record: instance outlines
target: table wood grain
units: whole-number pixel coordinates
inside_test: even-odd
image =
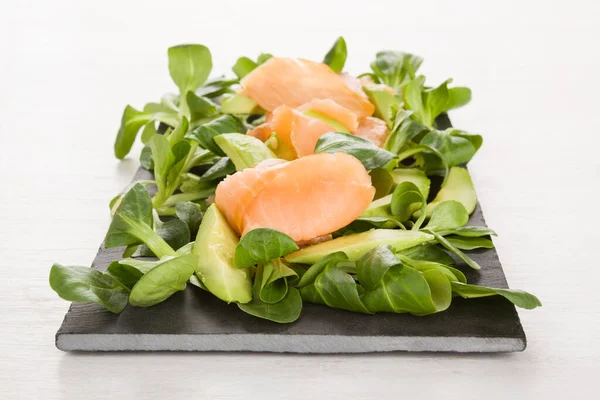
[[[182,397],[220,399],[265,398],[487,398],[592,398],[600,365],[599,271],[597,258],[600,220],[597,208],[599,175],[597,119],[600,59],[595,41],[600,37],[599,6],[594,1],[508,1],[493,3],[470,1],[375,1],[352,8],[349,2],[220,2],[25,1],[2,3],[0,17],[0,246],[2,279],[0,285],[0,399],[166,399]],[[338,34],[345,35],[349,49],[348,71],[364,72],[377,49],[396,48],[424,55],[423,71],[433,84],[451,76],[457,85],[469,85],[474,92],[472,104],[451,114],[454,125],[484,135],[485,144],[470,166],[488,224],[500,234],[495,241],[510,287],[527,289],[540,297],[545,307],[519,313],[529,341],[525,353],[506,355],[393,354],[341,356],[250,354],[66,354],[54,348],[54,335],[68,307],[48,286],[48,271],[53,262],[88,266],[109,224],[108,202],[131,178],[138,165],[135,156],[119,162],[112,157],[112,144],[125,103],[138,107],[175,88],[167,73],[166,47],[179,42],[202,42],[213,51],[214,71],[227,73],[237,56],[254,56],[262,51],[320,59]]]

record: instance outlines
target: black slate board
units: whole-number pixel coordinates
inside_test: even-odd
[[[121,314],[115,315],[95,304],[73,303],[56,335],[56,346],[62,351],[245,351],[311,353],[355,353],[396,351],[511,352],[525,350],[526,339],[515,306],[500,296],[476,299],[455,298],[447,311],[419,318],[408,314],[386,314],[366,315],[339,310],[319,305],[305,304],[300,319],[293,324],[279,324],[253,317],[243,312],[234,304],[228,305],[210,294],[189,284],[187,289],[174,295],[165,302],[150,308],[127,307]],[[456,264],[466,275],[469,283],[501,288],[508,287],[496,250],[490,249],[468,252],[483,268],[478,272],[460,263]],[[102,245],[91,267],[104,271],[110,262],[120,258],[124,248],[105,249]],[[479,203],[470,218],[469,225],[486,225]],[[140,169],[133,180],[152,179],[151,172]],[[449,121],[445,115],[438,125],[450,126]]]

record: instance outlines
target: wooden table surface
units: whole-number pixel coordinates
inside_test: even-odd
[[[492,4],[476,1],[372,1],[363,3],[311,1],[299,2],[237,1],[141,2],[9,1],[0,6],[0,288],[0,399],[169,399],[177,397],[223,399],[260,398],[484,398],[592,398],[600,365],[599,270],[597,255],[600,244],[598,199],[600,131],[597,127],[600,57],[597,46],[599,6],[594,1],[505,1]],[[137,167],[138,145],[133,156],[119,163],[112,155],[112,145],[123,107],[128,103],[138,108],[175,88],[168,75],[166,48],[182,42],[199,42],[211,47],[215,73],[229,73],[229,68],[240,55],[256,56],[261,51],[320,59],[338,35],[345,35],[349,49],[348,71],[364,72],[378,49],[398,49],[418,53],[426,58],[422,70],[433,85],[448,77],[473,89],[473,103],[451,114],[455,126],[484,135],[485,144],[470,166],[489,225],[499,233],[496,243],[510,285],[536,293],[545,305],[541,309],[519,312],[530,344],[524,353],[501,355],[385,354],[352,356],[243,354],[65,354],[54,348],[54,336],[69,305],[50,290],[47,279],[52,262],[84,266],[91,262],[109,224],[108,201],[128,183]]]

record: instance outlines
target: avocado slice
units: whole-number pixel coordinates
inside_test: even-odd
[[[273,132],[269,138],[264,142],[267,147],[279,158],[284,160],[291,161],[298,158],[296,152],[293,148],[280,138],[276,132]]]
[[[423,170],[416,168],[398,168],[400,169],[395,169],[390,172],[391,176],[394,181],[395,185],[394,187],[405,181],[409,181],[415,184],[419,189],[423,195],[426,200],[430,190],[430,180],[427,176]]]
[[[249,268],[239,269],[235,267],[234,256],[239,239],[215,204],[212,204],[207,210],[202,220],[192,252],[197,259],[195,274],[203,285],[214,295],[226,302],[247,303],[252,299],[252,289],[251,272]]]
[[[223,96],[221,103],[221,112],[227,114],[260,114],[266,112],[253,100],[240,94],[236,94],[231,96]]]
[[[394,110],[401,107],[401,101],[397,96],[387,91],[380,89],[373,85],[367,85],[362,88],[368,96],[370,101],[375,107],[375,116],[385,121],[389,129],[391,129],[394,123],[393,117],[395,113]]]
[[[426,199],[430,189],[430,181],[424,171],[416,168],[403,168],[401,169],[393,169],[390,173],[394,182],[394,187],[405,181],[409,181],[415,184],[419,189]],[[361,217],[372,217],[393,218],[390,209],[392,194],[390,194],[372,202],[366,210],[361,215]]]
[[[404,250],[434,239],[433,235],[418,231],[408,231],[392,229],[376,229],[366,232],[344,236],[325,242],[304,248],[288,255],[284,258],[289,262],[298,263],[313,264],[323,257],[335,252],[340,251],[346,253],[350,260],[356,260],[374,248],[381,244],[388,244],[395,248],[396,251]]]
[[[320,120],[331,127],[334,131],[339,132],[346,133],[350,133],[347,127],[335,119],[316,111],[309,110],[302,113],[305,115]]]
[[[454,200],[460,202],[465,208],[470,215],[473,212],[477,203],[476,192],[469,173],[466,168],[456,166],[451,168],[445,184],[440,190],[433,201],[427,205],[427,214],[430,215],[434,208],[441,202],[449,200]]]
[[[361,215],[361,217],[374,217],[389,218],[393,218],[390,209],[391,199],[393,194],[390,194],[373,201],[369,206]]]
[[[252,136],[238,133],[228,133],[215,136],[213,139],[216,143],[231,160],[236,167],[236,171],[240,171],[246,168],[252,167],[256,164],[267,159],[276,158],[275,154],[260,140]]]

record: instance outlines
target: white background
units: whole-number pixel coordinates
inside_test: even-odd
[[[344,398],[570,398],[594,397],[600,366],[600,289],[598,193],[599,175],[600,12],[596,1],[364,1],[138,1],[9,1],[0,3],[0,399],[81,399],[120,398],[167,399],[188,394],[192,398]],[[426,58],[422,70],[433,85],[448,77],[473,89],[473,103],[451,114],[455,126],[485,135],[485,142],[471,169],[489,225],[501,234],[495,241],[510,284],[537,294],[545,305],[541,309],[519,312],[530,343],[525,353],[506,355],[469,355],[401,354],[342,356],[243,354],[66,354],[54,349],[54,336],[69,305],[52,292],[46,280],[51,263],[89,265],[109,224],[108,201],[128,183],[137,167],[138,146],[124,162],[113,159],[112,146],[123,107],[128,103],[138,108],[175,88],[168,75],[166,48],[184,42],[204,43],[212,50],[215,73],[230,73],[229,68],[240,55],[256,56],[261,51],[320,60],[338,35],[345,36],[349,49],[348,71],[365,72],[377,49],[396,49],[414,52]]]

